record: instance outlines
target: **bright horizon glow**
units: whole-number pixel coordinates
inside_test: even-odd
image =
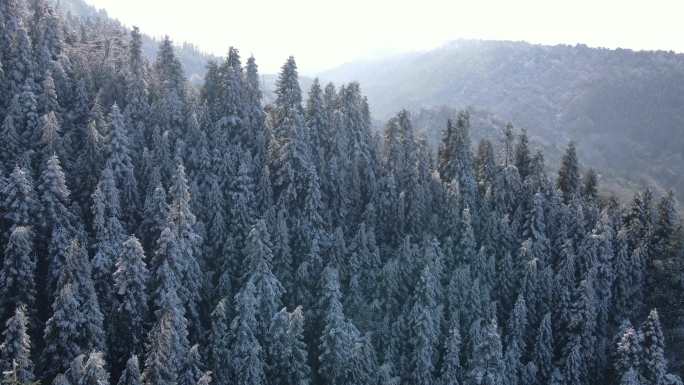
[[[167,0],[85,0],[128,26],[138,25],[143,33],[156,37],[168,35],[177,43],[188,42],[211,54],[225,56],[229,46],[236,46],[243,56],[254,55],[262,73],[276,73],[289,54],[296,56],[301,74],[312,75],[354,60],[376,58],[391,54],[432,49],[456,39],[518,40],[542,44],[584,44],[595,47],[684,52],[684,25],[681,21],[684,7],[680,0],[657,0],[646,2],[635,0],[586,0],[564,1],[532,0],[470,0],[466,2],[455,0],[349,0],[339,1],[317,0],[253,0],[239,1],[195,0],[191,2]]]

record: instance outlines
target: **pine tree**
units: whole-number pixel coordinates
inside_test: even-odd
[[[477,249],[476,241],[472,221],[472,212],[467,208],[462,211],[461,227],[461,235],[458,242],[458,251],[456,255],[456,260],[452,266],[458,266],[464,264],[469,264],[474,263],[476,259]]]
[[[526,334],[528,326],[528,311],[524,296],[520,294],[514,305],[512,312],[509,319],[507,331],[508,331],[508,338],[507,347],[515,345],[517,349],[524,351],[526,348]]]
[[[154,273],[156,282],[154,282],[152,300],[156,322],[148,338],[148,352],[145,368],[149,367],[150,356],[162,355],[167,357],[164,365],[172,365],[172,369],[163,370],[173,370],[173,376],[178,376],[177,371],[182,362],[189,347],[188,336],[188,321],[185,315],[185,309],[178,293],[181,282],[177,272],[174,268],[178,262],[176,260],[179,256],[176,243],[172,240],[165,242],[160,241],[166,238],[164,233],[159,242],[164,245],[161,250],[165,250],[166,255],[162,257],[161,263]],[[159,341],[158,345],[153,338],[162,338],[166,341]],[[154,371],[161,370],[160,368],[149,368]],[[151,366],[159,364],[150,362]]]
[[[654,233],[657,252],[663,255],[659,258],[666,261],[670,258],[674,257],[681,246],[681,241],[680,237],[682,229],[682,224],[673,192],[669,191],[658,203],[657,208],[657,219],[654,227]]]
[[[635,310],[643,308],[641,304],[636,303],[635,293],[643,289],[640,287],[635,287],[635,283],[633,279],[638,273],[638,266],[634,265],[635,260],[630,252],[627,237],[627,231],[621,230],[617,236],[617,242],[614,263],[614,268],[615,274],[613,290],[613,300],[616,313],[622,317],[628,318],[632,315],[637,314]]]
[[[33,371],[34,367],[31,358],[31,342],[27,331],[29,323],[25,306],[17,306],[13,316],[7,321],[5,330],[3,334],[3,342],[0,346],[0,365],[3,372],[3,382],[25,384],[32,383],[35,377]]]
[[[291,314],[284,308],[273,316],[269,330],[268,355],[270,364],[267,377],[271,382],[282,385],[293,385],[298,384],[305,385],[310,383],[311,370],[309,366],[306,345],[304,341],[304,317],[302,307],[297,307]]]
[[[3,199],[2,204],[4,211],[3,216],[7,226],[6,228],[9,232],[16,226],[27,226],[36,225],[35,217],[39,210],[39,203],[36,196],[31,176],[26,169],[16,166],[8,178],[2,192]]]
[[[568,202],[574,198],[580,191],[579,168],[576,150],[574,142],[570,142],[563,156],[558,174],[557,182],[557,186],[562,193],[564,202]]]
[[[252,228],[248,236],[244,252],[246,258],[245,263],[246,270],[243,279],[244,282],[250,282],[254,286],[256,301],[255,315],[257,324],[257,328],[254,332],[261,343],[264,345],[271,319],[281,306],[281,297],[283,293],[283,288],[277,277],[272,273],[271,266],[273,255],[270,245],[270,238],[266,226],[265,221],[259,220]]]
[[[149,332],[145,364],[143,375],[143,383],[146,385],[159,385],[176,384],[178,377],[178,369],[181,363],[180,357],[184,354],[184,345],[188,344],[184,340],[184,329],[176,330],[178,308],[183,306],[177,303],[175,308],[167,307],[159,311],[158,320]],[[169,293],[170,298],[174,293]]]
[[[269,152],[271,161],[270,168],[275,199],[282,207],[286,207],[293,214],[298,212],[302,207],[301,197],[306,196],[306,178],[308,174],[310,158],[309,149],[305,137],[305,123],[301,92],[298,80],[297,67],[294,58],[290,57],[283,66],[276,85],[276,98],[271,116],[273,126]]]
[[[251,281],[247,281],[243,288],[238,294],[235,299],[236,316],[233,320],[231,326],[231,333],[234,337],[233,346],[230,353],[231,361],[231,367],[234,383],[238,385],[261,385],[266,383],[265,369],[266,370],[263,354],[263,349],[254,332],[257,328],[256,312],[257,304],[257,299],[255,296],[256,289],[254,285]]]
[[[469,365],[470,369],[468,375],[469,380],[476,384],[502,384],[504,372],[501,341],[497,328],[496,320],[493,320],[480,327],[474,327],[482,322],[478,320],[471,329],[475,332],[471,337],[472,350]]]
[[[22,143],[17,126],[18,122],[15,123],[15,117],[11,114],[8,113],[5,117],[0,128],[0,133],[3,135],[0,138],[3,149],[5,150],[0,158],[3,164],[21,163],[21,156],[23,153]],[[15,97],[12,107],[18,108]]]
[[[46,168],[42,171],[39,189],[43,211],[41,215],[41,229],[44,235],[49,236],[47,249],[49,265],[48,276],[49,288],[54,288],[65,258],[64,251],[67,247],[71,237],[74,233],[73,224],[73,216],[69,209],[70,203],[70,193],[66,185],[65,176],[57,156],[53,155],[47,162]]]
[[[461,354],[462,344],[462,340],[459,329],[458,322],[453,322],[447,337],[444,341],[446,347],[443,360],[439,382],[443,385],[459,385],[462,380]]]
[[[620,385],[639,385],[642,383],[639,378],[639,376],[637,372],[634,368],[630,368],[620,379]]]
[[[496,287],[497,298],[501,298],[501,304],[504,314],[511,310],[514,304],[509,294],[515,291],[517,283],[517,278],[514,269],[514,263],[510,252],[507,251],[499,261],[497,268],[497,277],[498,281]]]
[[[36,284],[34,279],[36,272],[36,260],[33,251],[32,233],[30,228],[22,226],[16,226],[12,231],[4,252],[4,257],[0,274],[0,302],[2,318],[4,320],[10,317],[15,308],[25,306],[33,312],[36,310],[33,307],[35,303],[36,293]]]
[[[167,35],[165,36],[160,44],[153,67],[153,80],[152,89],[158,96],[156,103],[152,107],[155,112],[154,120],[157,120],[162,128],[171,130],[173,136],[180,135],[182,131],[184,121],[183,112],[186,107],[186,80],[180,61],[174,52],[173,44]]]
[[[321,301],[321,308],[324,313],[324,327],[320,339],[319,375],[327,384],[338,385],[346,384],[350,375],[350,369],[348,365],[352,362],[353,347],[359,337],[359,333],[355,326],[345,318],[342,306],[339,279],[339,275],[336,269],[327,266],[323,274],[323,289]]]
[[[53,384],[56,385],[71,385],[71,381],[63,374],[58,374],[53,381]]]
[[[39,144],[41,149],[41,159],[47,159],[52,155],[56,154],[62,157],[64,156],[64,151],[61,134],[61,128],[54,111],[51,111],[41,117],[39,125],[40,135],[40,140]]]
[[[258,212],[263,215],[269,209],[273,206],[273,193],[271,183],[271,179],[268,164],[264,163],[262,168],[259,174],[259,178],[257,182],[256,197]]]
[[[615,369],[616,373],[621,376],[625,374],[631,369],[638,371],[641,367],[640,363],[643,353],[641,347],[640,334],[629,324],[624,330],[616,346]]]
[[[104,342],[103,315],[101,311],[92,278],[92,269],[86,252],[77,239],[73,240],[66,251],[65,261],[61,269],[57,284],[58,292],[52,304],[53,315],[46,323],[44,334],[45,347],[43,354],[44,372],[51,376],[64,370],[73,358],[84,352],[104,349]]]
[[[91,200],[91,192],[93,191],[101,176],[101,171],[104,165],[105,155],[104,151],[105,143],[105,139],[98,128],[98,120],[102,117],[91,120],[84,125],[82,134],[83,138],[80,144],[80,150],[75,162],[74,168],[72,175],[75,181],[74,185],[81,186],[79,190],[75,191],[75,199],[84,207],[90,204]]]
[[[201,245],[201,239],[196,230],[196,218],[191,210],[190,201],[191,197],[184,167],[180,162],[176,169],[169,192],[171,200],[167,227],[176,239],[178,255],[174,262],[178,265],[172,267],[176,270],[180,284],[177,288],[179,297],[185,307],[191,334],[196,337],[200,335],[200,324],[198,308],[200,301],[201,288],[205,284],[197,258],[197,253]]]
[[[649,275],[647,293],[647,299],[650,306],[659,308],[659,313],[664,330],[671,330],[677,326],[684,315],[678,303],[678,299],[683,294],[682,287],[678,284],[682,265],[680,261],[680,252],[683,245],[682,234],[682,223],[673,193],[670,191],[660,199],[656,207],[657,216],[654,223],[652,246],[653,254],[648,263]],[[683,341],[681,333],[673,333],[670,339],[674,349]]]
[[[415,291],[414,303],[409,315],[409,343],[411,347],[412,355],[409,359],[409,372],[408,383],[429,385],[434,382],[433,374],[435,370],[436,344],[440,329],[440,322],[441,316],[438,311],[437,305],[439,280],[432,262],[427,262]]]
[[[298,75],[296,63],[293,57],[289,57],[287,61],[282,67],[277,83],[276,92],[276,102],[277,114],[276,119],[282,121],[296,117],[302,113],[301,101],[302,102],[301,90],[298,83]],[[286,137],[287,131],[295,127],[285,126],[274,130],[273,134],[276,140],[282,137]]]
[[[525,179],[529,175],[531,171],[531,158],[529,148],[529,140],[527,135],[527,131],[523,129],[520,134],[518,138],[518,142],[515,148],[514,152],[515,161],[515,165],[518,170],[521,179]]]
[[[327,132],[325,126],[327,124],[325,114],[323,98],[323,93],[318,79],[316,77],[311,87],[308,96],[305,115],[306,123],[309,133],[309,141],[311,148],[312,160],[319,174],[321,173],[322,167],[322,162],[326,157],[324,144],[326,140],[324,136]]]
[[[362,222],[359,226],[357,233],[346,251],[350,254],[348,261],[344,261],[345,255],[340,256],[340,266],[346,266],[348,278],[348,295],[345,307],[352,315],[352,320],[362,328],[368,325],[372,317],[373,296],[367,293],[374,293],[378,273],[381,267],[380,258],[372,231]],[[431,242],[425,242],[426,258],[436,258],[439,252],[438,245]]]
[[[210,385],[212,382],[212,373],[208,371],[204,373],[197,382],[196,385]]]
[[[589,169],[585,174],[582,183],[582,195],[587,201],[591,202],[595,202],[598,197],[598,176],[593,169]]]
[[[265,157],[264,151],[267,145],[267,139],[265,129],[265,115],[262,106],[262,93],[260,89],[260,79],[255,59],[252,55],[248,60],[246,65],[245,74],[246,79],[244,92],[245,104],[245,112],[246,122],[250,128],[249,132],[251,145],[255,153],[255,158],[263,160]]]
[[[54,62],[61,56],[63,49],[63,26],[55,10],[44,1],[35,1],[33,5],[33,21],[31,33],[34,47],[34,55],[36,63],[36,72],[43,73],[51,66],[57,65]]]
[[[88,357],[82,369],[82,373],[77,382],[78,384],[87,385],[101,385],[109,383],[109,373],[105,370],[106,365],[103,353],[99,352],[91,352]]]
[[[156,185],[152,185],[152,191],[146,196],[145,207],[143,213],[143,217],[139,230],[142,235],[143,244],[145,249],[152,250],[157,240],[168,223],[169,207],[167,199],[166,191],[159,181]]]
[[[219,93],[218,104],[216,108],[218,115],[217,127],[219,130],[216,135],[219,142],[222,147],[228,146],[232,141],[239,141],[243,139],[240,130],[247,127],[243,127],[244,108],[242,96],[243,92],[243,72],[239,50],[234,47],[230,47],[226,59],[219,69],[219,72],[222,79],[220,83],[221,87]]]
[[[20,163],[25,167],[29,167],[32,163],[34,159],[34,144],[40,141],[40,117],[37,110],[37,101],[35,93],[35,85],[32,79],[27,79],[21,88],[21,91],[15,94],[7,114],[12,116],[12,121],[15,127],[17,134],[18,151],[19,158],[13,160]]]
[[[225,235],[227,231],[227,221],[225,215],[225,202],[218,177],[213,173],[208,178],[208,190],[205,204],[207,208],[208,217],[205,221],[207,230],[205,244],[208,251],[211,256],[217,256],[221,254],[224,248]],[[218,265],[216,269],[221,268]]]
[[[200,354],[199,345],[193,345],[188,351],[183,363],[183,365],[180,370],[178,381],[178,385],[196,385],[204,375],[204,371],[202,369],[203,365]]]
[[[269,328],[268,339],[266,346],[268,367],[267,368],[267,376],[268,380],[274,383],[285,383],[287,378],[287,374],[289,370],[289,359],[291,348],[288,334],[289,320],[290,316],[285,307],[273,315]]]
[[[554,343],[551,319],[551,313],[547,313],[540,323],[533,354],[533,361],[536,365],[538,369],[538,373],[537,380],[539,384],[546,384],[551,378],[554,367]]]
[[[351,369],[350,382],[355,383],[369,383],[367,384],[377,383],[378,379],[378,367],[376,355],[372,344],[368,335],[366,335],[361,337],[359,341],[355,344],[355,348],[353,352],[352,368]]]
[[[123,244],[120,253],[117,258],[113,277],[115,300],[113,319],[114,338],[112,342],[112,369],[119,369],[123,364],[123,357],[130,353],[139,354],[144,353],[144,333],[146,321],[148,317],[148,298],[147,293],[148,271],[146,265],[144,252],[140,243],[134,236],[130,236]]]
[[[483,139],[478,143],[477,155],[475,158],[475,163],[476,175],[481,195],[485,195],[489,189],[493,188],[496,177],[497,169],[496,160],[492,143],[488,139]]]
[[[217,304],[211,314],[211,325],[209,349],[210,366],[215,377],[215,382],[220,385],[229,384],[231,380],[230,355],[231,344],[230,327],[232,307],[230,305],[229,297],[223,297]]]
[[[641,361],[641,371],[647,383],[657,385],[665,384],[665,379],[667,367],[667,362],[664,355],[665,347],[664,337],[662,331],[657,310],[653,309],[650,313],[642,328],[643,340],[643,357]]]
[[[102,172],[102,177],[93,194],[93,203],[92,207],[93,217],[93,225],[96,241],[94,246],[95,254],[92,261],[93,265],[93,277],[99,297],[104,304],[103,308],[108,317],[112,315],[111,305],[114,299],[112,274],[114,273],[117,254],[124,239],[124,229],[119,219],[121,211],[119,199],[119,191],[116,184],[110,162]]]
[[[47,321],[44,335],[45,347],[42,353],[42,372],[44,376],[50,377],[67,369],[72,359],[82,353],[79,343],[80,334],[78,314],[80,305],[75,295],[73,284],[68,283],[60,288],[52,305],[53,313],[52,317]]]
[[[457,117],[455,125],[450,121],[448,121],[446,130],[443,134],[439,152],[438,171],[443,181],[450,182],[455,179],[457,179],[463,203],[463,207],[467,207],[471,210],[475,210],[478,206],[477,185],[475,181],[470,138],[469,134],[470,124],[470,117],[468,111],[460,111]]]
[[[33,47],[28,32],[22,22],[21,17],[21,10],[19,6],[15,5],[16,14],[11,16],[17,19],[11,21],[14,25],[12,28],[13,35],[9,35],[8,38],[14,38],[9,47],[9,52],[3,56],[7,61],[7,67],[6,71],[7,77],[9,95],[16,95],[27,82],[34,82],[35,76],[36,66],[32,56]]]
[[[308,240],[301,242],[305,244],[302,248],[305,255],[293,263],[298,266],[293,276],[293,286],[295,291],[294,296],[294,302],[298,304],[303,304],[307,306],[312,306],[318,286],[315,280],[317,273],[322,265],[321,250],[321,237],[317,231],[310,235]]]
[[[586,359],[582,352],[581,342],[578,338],[574,338],[570,343],[569,353],[565,359],[565,363],[563,369],[563,376],[567,385],[583,385],[587,384],[587,366],[585,361]]]
[[[125,368],[118,380],[117,385],[142,385],[142,378],[140,370],[138,357],[134,354],[127,360]]]
[[[135,172],[130,152],[131,152],[130,144],[124,118],[118,106],[114,104],[109,118],[111,135],[108,145],[109,160],[116,184],[120,191],[122,206],[125,210],[121,213],[123,221],[130,225],[134,224],[138,217],[137,211],[139,206],[138,187],[135,176]]]
[[[129,124],[138,124],[133,128],[140,132],[144,135],[146,130],[145,122],[148,117],[149,109],[149,93],[145,70],[145,61],[142,50],[142,36],[138,28],[134,26],[131,31],[128,58],[128,71],[126,74],[126,102],[125,115]],[[138,143],[137,146],[143,145],[143,143]]]
[[[275,274],[280,280],[283,285],[285,298],[284,299],[286,302],[293,294],[293,264],[292,251],[290,245],[290,234],[287,222],[287,213],[285,208],[280,208],[273,216],[272,222],[275,222],[270,225],[272,238],[273,264],[273,270]]]
[[[297,307],[289,316],[288,335],[290,343],[290,356],[289,361],[290,375],[287,377],[290,378],[290,384],[306,385],[310,383],[311,370],[307,358],[307,347],[304,338],[304,330],[305,324],[304,315],[302,307]]]
[[[245,257],[244,250],[249,232],[256,220],[256,204],[254,192],[255,187],[252,177],[253,172],[251,163],[252,159],[249,152],[242,152],[240,158],[237,174],[233,183],[231,194],[230,218],[229,225],[233,230],[229,240],[227,240],[224,246],[224,253],[230,256],[229,262],[232,263],[222,267],[223,273],[235,277],[239,277],[242,273],[241,268]]]

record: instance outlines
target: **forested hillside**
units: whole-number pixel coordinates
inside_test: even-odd
[[[580,169],[585,172],[592,168],[596,171],[600,186],[599,195],[606,196],[616,196],[622,199],[628,199],[637,191],[643,189],[645,181],[640,178],[636,178],[625,172],[608,167],[596,167],[595,162],[586,159],[586,150],[581,150],[586,147],[593,148],[594,144],[586,143],[577,148],[581,158]],[[412,121],[418,135],[425,138],[433,151],[437,151],[444,124],[449,119],[455,119],[462,110],[452,107],[443,106],[431,108],[422,108],[412,114]],[[466,108],[470,116],[471,136],[474,142],[485,139],[501,145],[501,138],[507,126],[512,123],[502,120],[501,117],[489,111],[471,107]],[[564,149],[567,145],[559,143],[558,139],[554,137],[532,132],[523,128],[528,136],[530,149],[533,152],[538,150],[544,152],[546,171],[554,174],[559,169]],[[655,187],[657,194],[664,194],[662,185]],[[678,199],[677,209],[682,210]],[[682,195],[675,193],[675,197]]]
[[[49,0],[54,6],[56,11],[67,18],[77,19],[79,23],[90,24],[89,29],[98,29],[102,38],[102,44],[106,44],[113,39],[119,38],[123,35],[128,35],[130,30],[117,21],[110,18],[104,10],[98,10],[82,0]],[[219,59],[201,50],[186,41],[180,45],[175,47],[175,52],[184,69],[185,74],[189,81],[196,85],[201,84],[206,70],[206,66],[209,61]],[[141,37],[143,55],[149,59],[154,60],[160,41],[143,33]]]
[[[648,188],[627,201],[599,197],[595,172],[581,172],[575,144],[565,147],[558,174],[547,174],[543,153],[530,150],[529,136],[506,125],[495,141],[470,142],[471,115],[465,110],[444,122],[436,156],[414,129],[410,114],[403,109],[387,121],[381,136],[371,130],[371,110],[359,83],[322,85],[316,80],[303,97],[294,57],[287,58],[278,76],[274,101],[265,105],[255,57],[244,58],[232,47],[225,60],[209,62],[201,86],[190,83],[170,40],[163,39],[153,62],[143,55],[143,38],[137,28],[125,36],[86,20],[61,18],[43,1],[3,0],[0,4],[0,323],[3,327],[0,357],[3,381],[8,384],[103,385],[347,385],[543,385],[679,385],[684,345],[682,230],[673,195],[655,196]]]
[[[498,118],[529,130],[530,135],[560,151],[571,140],[577,141],[583,160],[588,166],[601,169],[615,188],[628,191],[638,186],[653,186],[662,192],[672,188],[679,200],[684,200],[684,142],[681,132],[684,128],[684,55],[670,52],[638,52],[622,49],[614,50],[590,48],[585,46],[541,46],[521,42],[460,40],[431,51],[403,55],[371,62],[353,62],[322,74],[323,78],[336,82],[359,81],[363,86],[376,117],[384,119],[402,107],[417,111],[423,108],[438,108],[444,106],[457,109],[469,106],[495,114]],[[442,126],[430,127],[439,133]]]

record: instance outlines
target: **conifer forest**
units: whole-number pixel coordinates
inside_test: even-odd
[[[257,59],[230,47],[226,57],[209,61],[202,82],[190,83],[171,39],[160,40],[153,60],[144,53],[140,29],[66,15],[47,0],[0,0],[0,366],[3,385],[507,385],[681,385],[684,366],[684,241],[676,194],[640,189],[629,200],[601,193],[599,170],[583,167],[578,144],[571,142],[562,150],[559,168],[550,168],[525,131],[508,124],[493,137],[471,142],[471,114],[464,109],[442,123],[437,147],[416,131],[410,111],[398,109],[392,118],[377,125],[361,84],[314,82],[302,90],[295,57],[284,57],[271,100],[266,101]]]

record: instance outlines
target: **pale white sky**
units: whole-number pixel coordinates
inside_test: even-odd
[[[98,8],[102,8],[128,26],[138,25],[144,33],[158,37],[167,34],[176,42],[188,41],[208,52],[223,56],[231,45],[238,47],[244,57],[254,53],[262,73],[275,73],[289,55],[295,55],[301,72],[309,75],[355,59],[377,57],[385,54],[429,49],[459,38],[518,40],[547,44],[578,43],[609,48],[658,49],[684,52],[684,1],[679,0],[434,0],[231,0],[85,0]]]

